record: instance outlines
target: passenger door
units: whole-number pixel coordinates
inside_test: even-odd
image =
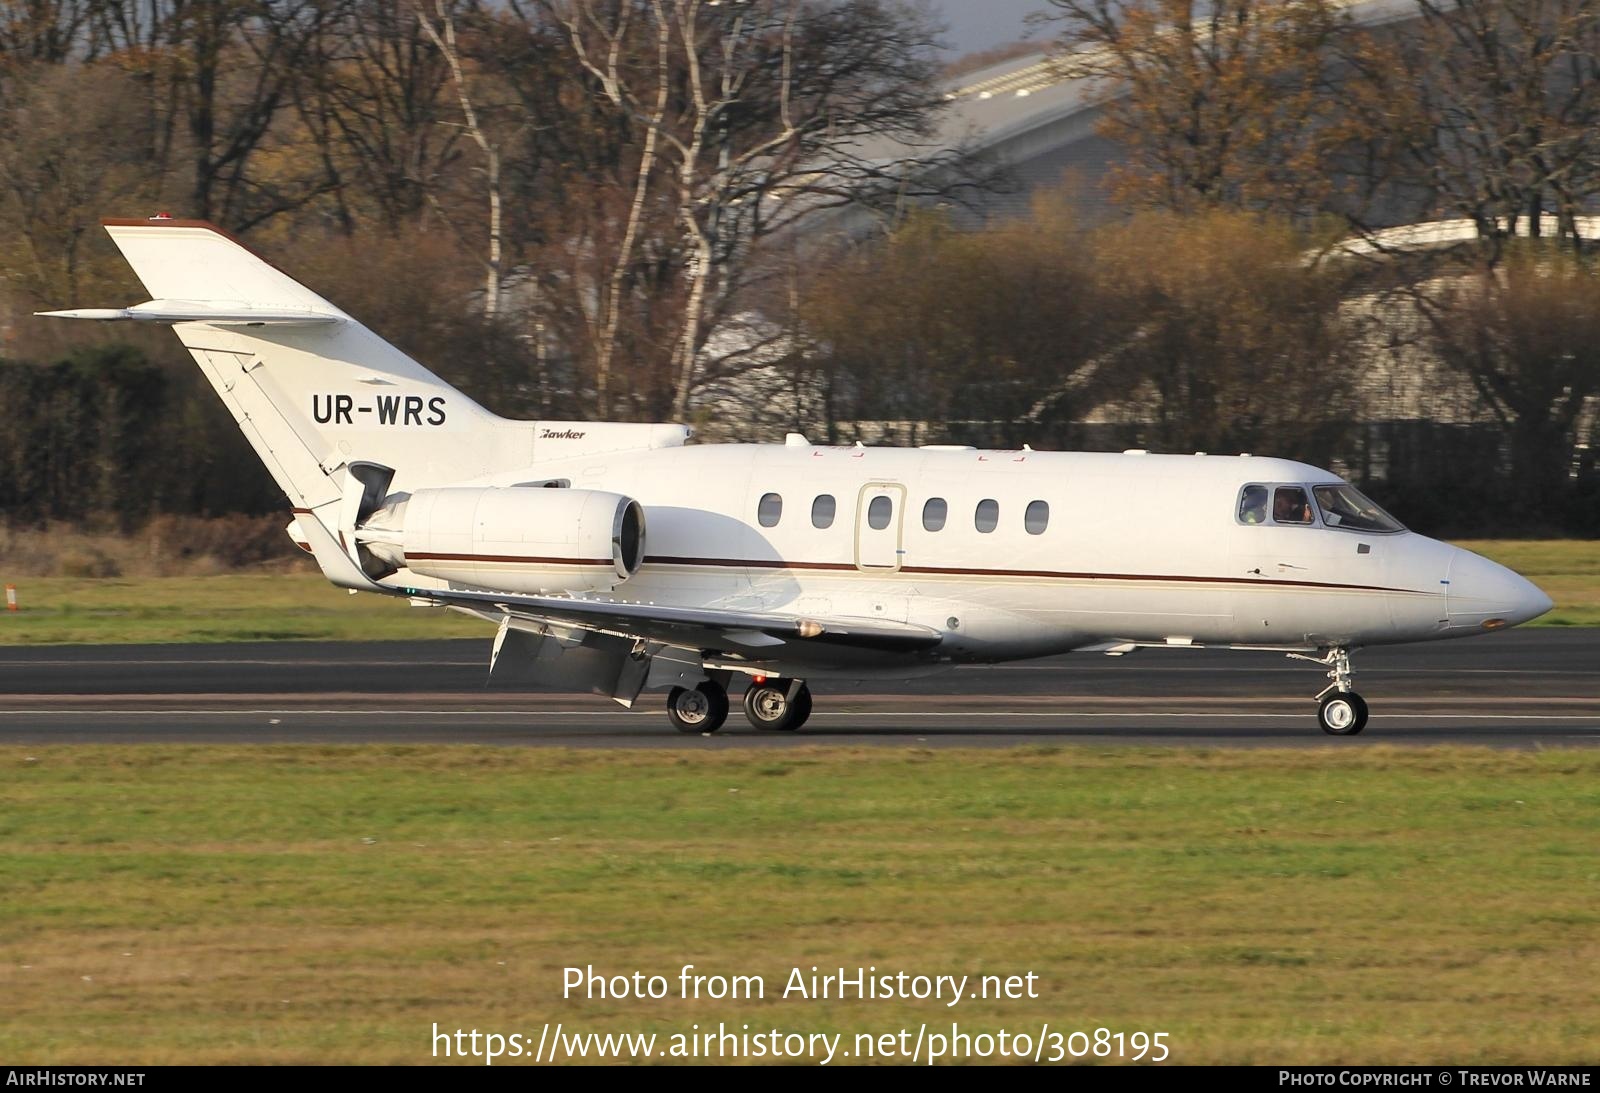
[[[856,514],[856,565],[859,570],[878,572],[895,572],[901,567],[903,556],[903,525],[906,491],[902,484],[891,482],[869,482],[859,490]]]

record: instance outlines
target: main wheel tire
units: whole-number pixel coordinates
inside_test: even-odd
[[[793,701],[794,710],[793,719],[788,726],[789,731],[797,730],[805,724],[812,712],[813,704],[812,695],[808,686],[802,684],[801,688]]]
[[[667,709],[669,721],[678,732],[689,734],[707,734],[717,732],[726,721],[729,709],[728,697],[725,690],[714,682],[707,680],[700,683],[694,688],[673,687],[669,694]]]
[[[1325,697],[1319,706],[1318,719],[1322,730],[1329,735],[1352,736],[1361,733],[1367,724],[1369,710],[1363,698],[1354,692],[1336,692]]]
[[[787,684],[751,684],[745,693],[743,703],[745,716],[755,728],[772,731],[792,731],[799,728],[810,715],[812,707],[811,695],[808,688],[802,683],[792,700],[789,696]]]

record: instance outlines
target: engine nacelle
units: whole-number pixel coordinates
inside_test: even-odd
[[[644,556],[645,533],[643,509],[636,500],[610,492],[534,487],[447,487],[424,489],[391,498],[356,531],[356,538],[370,554],[396,567],[473,588],[534,594],[607,590],[616,586],[638,571]]]

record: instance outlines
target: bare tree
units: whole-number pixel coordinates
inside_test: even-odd
[[[1393,182],[1422,194],[1426,213],[1472,219],[1492,265],[1504,241],[1518,234],[1541,235],[1545,214],[1553,214],[1558,235],[1577,242],[1579,210],[1600,191],[1600,19],[1597,0],[1417,0],[1418,20],[1358,35],[1344,53],[1355,74],[1347,98],[1353,131],[1374,148],[1374,162],[1385,166]]]
[[[1318,0],[1048,0],[1057,11],[1040,22],[1057,29],[1056,61],[1066,72],[1100,81],[1105,105],[1099,132],[1120,145],[1128,158],[1113,176],[1118,197],[1132,204],[1181,209],[1223,206],[1266,207],[1297,211],[1318,206],[1330,185],[1321,161],[1325,148],[1324,134],[1334,105],[1324,75],[1325,49],[1343,23],[1336,2]]]
[[[481,172],[487,209],[483,261],[485,272],[483,311],[485,318],[492,321],[499,315],[505,271],[504,204],[502,177],[502,153],[500,139],[490,132],[470,82],[459,39],[457,14],[462,5],[461,0],[410,0],[420,25],[447,67],[461,117],[460,128],[477,148],[482,158]]]
[[[596,285],[590,343],[609,402],[629,290],[637,290],[641,265],[668,264],[677,282],[671,337],[659,345],[668,379],[665,401],[649,411],[685,417],[695,390],[739,364],[704,359],[709,333],[730,316],[740,295],[765,268],[755,258],[764,242],[828,208],[861,199],[874,187],[900,180],[918,154],[893,139],[914,141],[927,132],[937,105],[932,31],[903,8],[878,0],[815,5],[796,0],[754,0],[716,5],[699,0],[530,0],[510,7],[526,22],[552,21],[564,30],[571,69],[586,78],[626,146],[640,150],[627,158],[627,202],[621,232],[609,240]]]
[[[106,210],[131,199],[155,199],[160,180],[152,179],[145,163],[138,88],[135,81],[111,65],[76,66],[38,63],[6,67],[0,88],[0,232],[5,278],[36,306],[83,298],[85,291],[101,289],[122,278],[113,256],[99,247],[98,219]]]
[[[1495,270],[1470,269],[1437,279],[1416,295],[1435,351],[1444,364],[1467,380],[1504,434],[1515,490],[1510,517],[1524,527],[1557,527],[1564,521],[1563,503],[1585,427],[1594,428],[1592,402],[1600,396],[1600,273],[1591,257],[1554,252],[1548,243],[1513,246]]]
[[[830,435],[851,439],[850,419],[912,423],[906,442],[959,439],[1004,444],[1039,443],[1045,429],[1054,435],[1108,398],[1127,397],[1131,381],[1101,367],[1106,351],[1128,339],[1136,316],[1102,285],[1088,233],[1059,194],[1037,197],[1030,215],[967,232],[953,227],[947,214],[921,211],[885,239],[866,242],[815,269],[800,306],[816,383],[831,393]]]
[[[395,5],[391,0],[355,0],[320,42],[321,51],[307,79],[298,86],[301,113],[330,163],[327,171],[340,182],[335,194],[341,227],[348,232],[374,220],[392,234],[428,207],[428,196],[449,185],[445,175],[460,156],[461,126],[444,124],[447,113],[455,110],[451,69],[428,36],[415,8]]]
[[[627,303],[630,274],[635,267],[647,206],[655,179],[660,145],[673,84],[672,27],[657,4],[651,9],[653,53],[643,55],[641,66],[648,74],[636,89],[630,87],[624,65],[634,63],[634,19],[641,14],[636,5],[624,3],[604,12],[595,4],[552,4],[547,10],[565,32],[577,63],[596,83],[610,106],[625,115],[640,108],[645,112],[635,120],[643,132],[640,155],[627,166],[632,175],[621,237],[602,259],[606,267],[592,290],[595,298],[591,328],[594,380],[598,413],[611,413],[613,364],[617,353],[619,328]]]
[[[1175,451],[1270,451],[1326,464],[1357,410],[1358,333],[1342,312],[1347,273],[1307,259],[1315,243],[1283,220],[1225,209],[1187,215],[1152,210],[1098,232],[1093,248],[1106,292],[1141,316],[1124,342],[1107,351],[1102,367],[1139,392],[1122,409],[1125,418],[1148,425],[1150,443]]]
[[[95,3],[87,36],[95,51],[117,56],[119,63],[148,82],[147,101],[164,135],[152,149],[162,158],[184,152],[189,156],[190,213],[241,231],[303,207],[331,189],[333,183],[319,170],[284,170],[288,155],[262,156],[264,152],[281,153],[290,135],[279,124],[306,72],[314,69],[319,43],[328,27],[337,22],[346,0],[146,0],[142,3]],[[182,142],[173,130],[183,128]]]
[[[29,0],[0,4],[0,63],[27,62],[60,63],[84,54],[86,43],[84,39],[85,32],[92,24],[93,10],[102,0]]]

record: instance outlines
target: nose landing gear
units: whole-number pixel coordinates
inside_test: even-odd
[[[1369,711],[1366,701],[1353,690],[1350,651],[1343,647],[1328,648],[1319,658],[1291,652],[1290,657],[1326,666],[1330,684],[1317,694],[1319,725],[1326,734],[1339,736],[1352,736],[1361,733],[1367,724]]]
[[[1319,723],[1325,733],[1332,735],[1357,735],[1364,729],[1368,718],[1368,708],[1364,698],[1353,692],[1328,694],[1319,702],[1318,717]]]

